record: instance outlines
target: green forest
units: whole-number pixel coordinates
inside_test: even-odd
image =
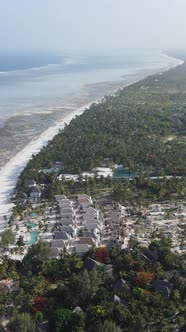
[[[56,161],[62,162],[62,172],[67,173],[75,173],[79,174],[83,171],[89,171],[97,166],[108,165],[114,163],[121,164],[125,167],[129,167],[131,171],[136,170],[144,172],[148,172],[154,170],[157,175],[183,175],[186,171],[186,147],[185,149],[186,129],[186,66],[185,64],[160,75],[154,75],[119,91],[113,96],[105,97],[103,101],[98,104],[94,104],[80,116],[73,119],[70,124],[66,126],[64,130],[59,132],[49,144],[42,149],[40,153],[32,158],[23,172],[21,178],[37,177],[39,169],[44,168],[53,167]]]
[[[169,332],[184,331],[186,312],[186,273],[185,256],[180,256],[171,252],[171,239],[160,234],[158,241],[152,241],[149,247],[150,252],[155,254],[153,259],[149,259],[144,255],[143,248],[138,245],[131,239],[128,249],[122,250],[115,248],[109,250],[103,247],[91,250],[86,256],[100,264],[86,265],[87,257],[81,258],[75,255],[68,255],[62,252],[60,260],[49,260],[47,258],[47,244],[39,241],[37,245],[32,245],[22,262],[12,261],[5,256],[0,263],[1,277],[13,280],[14,284],[14,289],[4,288],[1,284],[0,301],[0,310],[1,314],[12,316],[6,330],[0,324],[0,331],[19,332],[51,331],[58,332],[123,332]],[[161,285],[163,278],[164,280],[165,285]]]
[[[106,97],[98,104],[94,104],[81,115],[76,117],[37,154],[29,162],[20,176],[17,186],[18,194],[18,204],[14,209],[18,216],[24,208],[19,201],[20,194],[25,191],[29,196],[29,191],[25,184],[27,179],[34,179],[38,184],[45,183],[44,198],[52,201],[55,194],[75,195],[84,192],[91,195],[111,194],[114,201],[138,208],[153,202],[185,201],[186,188],[186,64],[160,74],[154,75],[118,91],[115,95]],[[2,288],[0,295],[0,309],[3,314],[11,316],[7,331],[33,332],[38,331],[71,332],[173,332],[186,330],[186,256],[173,253],[171,249],[171,239],[159,234],[159,239],[150,243],[148,250],[155,256],[149,260],[143,253],[143,248],[132,238],[127,249],[121,251],[117,248],[93,248],[83,259],[75,255],[70,256],[62,251],[60,260],[47,260],[47,244],[40,242],[31,246],[22,262],[12,261],[7,257],[3,258],[0,264],[1,278],[12,278],[16,286],[13,292]],[[113,167],[114,164],[122,165],[133,172],[137,172],[139,176],[132,180],[114,181],[110,178],[88,178],[83,182],[80,174],[85,171],[91,171],[98,166]],[[58,160],[62,165],[61,172],[79,174],[79,181],[58,181],[55,174],[46,175],[38,170],[45,168],[52,168]],[[86,266],[87,257],[99,262],[90,271]],[[152,173],[162,177],[155,180],[149,177]],[[119,282],[123,285],[119,290],[115,285]],[[1,325],[0,331],[5,331]],[[107,273],[110,268],[112,273]]]

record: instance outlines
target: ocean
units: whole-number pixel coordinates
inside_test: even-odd
[[[71,51],[43,52],[31,51],[0,51],[0,167],[3,166],[28,143],[39,136],[42,132],[69,113],[82,106],[111,93],[116,89],[124,86],[136,80],[141,79],[147,75],[158,72],[175,65],[177,60],[166,56],[162,51],[158,50],[128,50],[84,51]]]

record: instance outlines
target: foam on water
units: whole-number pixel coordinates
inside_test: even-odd
[[[166,56],[161,51],[133,51],[114,51],[108,54],[84,54],[80,53],[76,54],[64,54],[62,63],[50,64],[44,67],[21,69],[19,68],[17,72],[11,71],[0,75],[0,152],[1,150],[1,131],[3,127],[3,121],[19,116],[25,121],[29,114],[45,114],[45,118],[54,112],[58,112],[59,116],[57,121],[53,123],[50,128],[44,131],[37,139],[33,140],[27,145],[16,155],[0,170],[0,229],[4,228],[3,214],[9,213],[12,206],[8,201],[9,195],[15,186],[17,178],[32,155],[38,152],[58,131],[64,127],[64,123],[68,123],[75,115],[81,114],[84,110],[82,107],[78,109],[78,104],[82,105],[84,101],[92,97],[91,102],[99,97],[102,90],[107,93],[113,92],[116,89],[143,77],[150,74],[163,71],[182,63],[180,60]],[[66,109],[68,115],[60,119],[60,108]],[[12,136],[12,142],[14,139],[14,130],[7,133]]]

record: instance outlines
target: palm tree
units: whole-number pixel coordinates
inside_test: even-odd
[[[47,223],[44,227],[44,232],[47,232],[48,231],[48,227]]]
[[[12,256],[15,250],[15,248],[11,248],[10,251],[10,253]]]
[[[38,226],[40,231],[41,231],[43,226],[41,221],[39,221],[39,226]]]
[[[29,233],[31,229],[30,225],[27,225],[27,230]]]

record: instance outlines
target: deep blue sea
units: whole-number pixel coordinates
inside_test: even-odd
[[[1,52],[0,53],[0,72],[7,72],[19,70],[25,70],[33,68],[37,68],[45,66],[48,66],[48,64],[53,64],[60,63],[64,60],[61,54],[59,57],[57,53],[44,52],[24,51],[3,51]]]
[[[43,51],[0,51],[0,166],[8,161],[11,156],[22,149],[22,147],[67,113],[77,108],[111,93],[116,89],[155,72],[159,72],[177,63],[177,60],[166,56],[162,51],[158,50],[126,49],[121,50],[89,51],[82,50],[80,51],[70,51],[66,50],[53,52]]]

